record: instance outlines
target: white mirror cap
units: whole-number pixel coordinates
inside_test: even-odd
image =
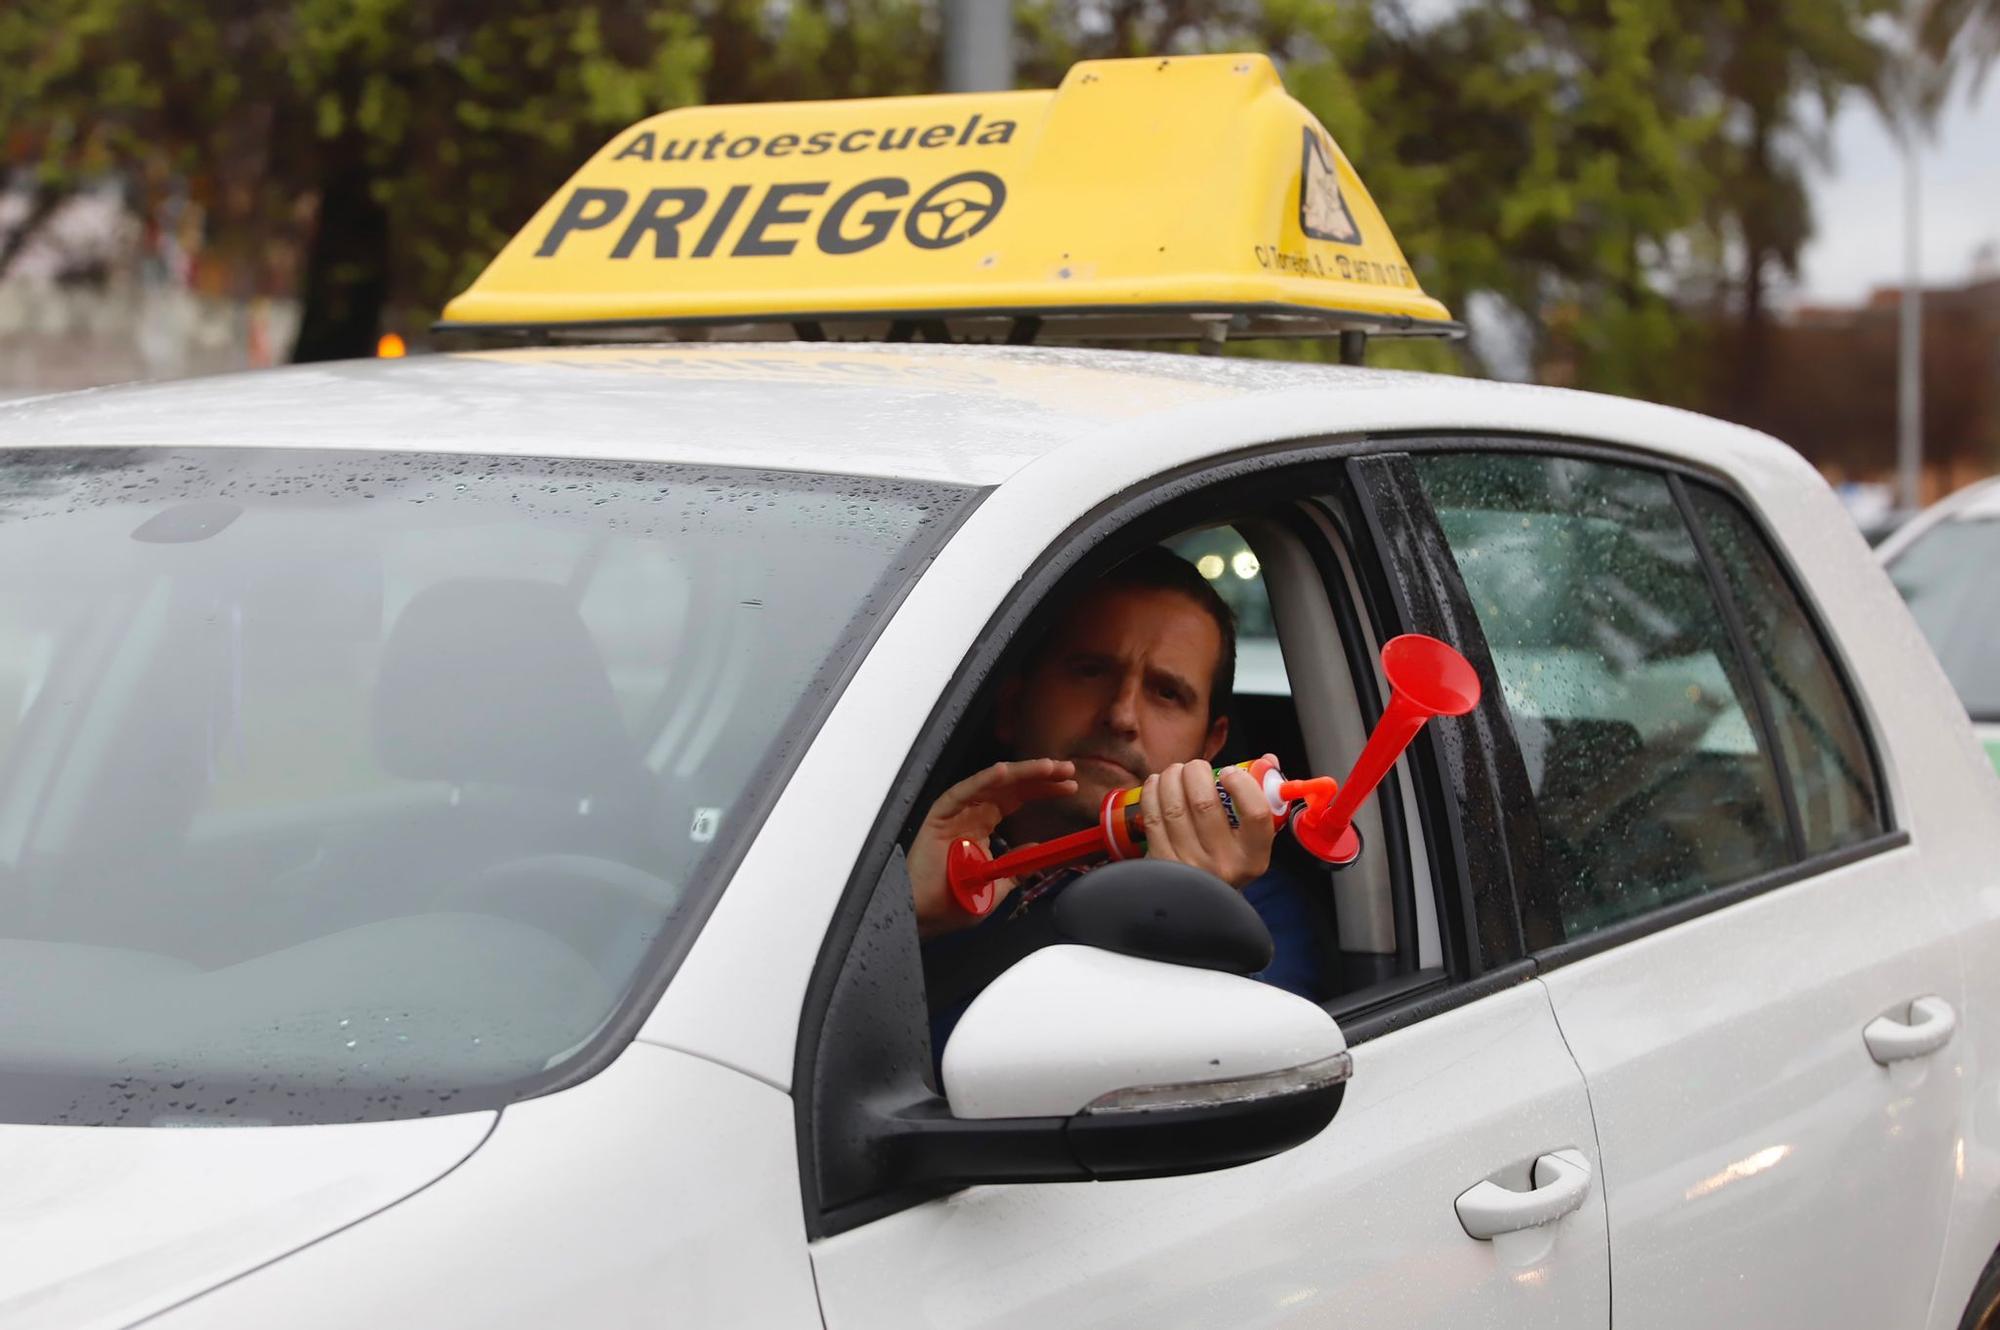
[[[1058,945],[1034,952],[1001,975],[968,1007],[947,1044],[942,1065],[945,1093],[955,1117],[970,1119],[1061,1116],[1209,1105],[1287,1093],[1345,1078],[1351,1068],[1338,1024],[1317,1005],[1282,990],[1238,975],[1132,957],[1084,946]]]

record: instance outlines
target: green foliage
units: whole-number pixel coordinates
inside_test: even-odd
[[[541,2],[518,0],[15,0],[0,16],[0,122],[6,165],[31,168],[47,189],[60,192],[112,171],[141,186],[189,185],[206,214],[208,248],[257,286],[298,282],[300,224],[363,169],[371,205],[387,214],[386,302],[420,327],[608,136],[642,116],[693,102],[928,91],[935,59],[935,19],[919,0],[855,0],[775,6],[755,0]]]
[[[1961,64],[1971,67],[1973,92],[1978,92],[1993,63],[2000,58],[2000,0],[1924,0],[1919,14],[1918,31],[1925,51],[1949,71]]]
[[[1075,57],[1262,48],[1280,62],[1288,89],[1320,117],[1362,174],[1427,289],[1461,314],[1475,292],[1496,298],[1530,335],[1529,359],[1589,385],[1672,397],[1686,331],[1660,278],[1673,239],[1700,220],[1707,182],[1697,152],[1714,131],[1717,116],[1693,109],[1688,91],[1660,72],[1690,66],[1699,54],[1668,0],[1514,0],[1457,9],[1432,24],[1413,24],[1396,3],[1334,5],[1308,0],[1190,6],[1130,0],[1084,9],[1052,2],[1026,5],[1022,23],[1039,55],[1026,81],[1051,81]],[[1473,351],[1383,341],[1370,350],[1371,363],[1421,367],[1486,369]],[[1330,349],[1309,344],[1268,344],[1251,351],[1328,358]]]
[[[1830,109],[1849,91],[1876,89],[1882,67],[1867,22],[1895,0],[1502,0],[1452,6],[1419,23],[1400,0],[1017,0],[1017,66],[1022,86],[1051,86],[1081,57],[1264,49],[1361,170],[1427,288],[1462,315],[1475,296],[1525,333],[1525,356],[1546,378],[1691,402],[1706,393],[1703,334],[1725,310],[1753,329],[1763,318],[1766,282],[1792,268],[1812,225],[1802,181]],[[141,195],[185,186],[206,211],[209,249],[263,287],[313,286],[308,266],[385,270],[357,299],[386,301],[404,325],[422,326],[604,138],[642,115],[688,103],[906,94],[935,87],[939,25],[935,0],[395,0],[12,0],[0,14],[0,162],[31,169],[52,193],[115,170]],[[314,212],[384,220],[383,250],[298,256]],[[1370,362],[1487,371],[1475,348],[1381,342]],[[1247,351],[1326,357],[1330,347],[1276,343]],[[1989,10],[1994,0],[1934,0],[1953,15]]]

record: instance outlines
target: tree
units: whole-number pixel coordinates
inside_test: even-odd
[[[1496,308],[1527,337],[1526,359],[1594,387],[1672,397],[1682,381],[1684,323],[1661,282],[1675,237],[1699,220],[1705,182],[1694,154],[1714,129],[1660,71],[1687,67],[1694,55],[1670,5],[1656,0],[1517,0],[1458,8],[1435,22],[1416,23],[1392,0],[1339,6],[1292,0],[1197,5],[1156,0],[1114,0],[1081,8],[1049,2],[1024,6],[1028,83],[1053,81],[1075,57],[1261,48],[1280,61],[1288,89],[1319,117],[1357,165],[1427,289],[1460,312],[1476,299]],[[1435,344],[1383,344],[1371,360],[1443,368],[1454,357]],[[1288,355],[1324,352],[1310,343],[1283,348]],[[1471,368],[1486,369],[1475,347],[1464,349]]]
[[[1976,93],[1994,62],[2000,59],[2000,0],[1925,0],[1919,18],[1918,26],[1924,47],[1934,59],[1947,66],[1966,65],[1972,70],[1972,87]]]
[[[103,0],[13,0],[0,14],[0,149],[35,173],[44,203],[91,175],[117,171],[141,200],[186,181],[207,213],[209,247],[255,284],[304,296],[300,356],[366,354],[382,321],[427,322],[595,147],[630,120],[681,104],[917,93],[936,86],[935,0]],[[1272,52],[1292,89],[1354,157],[1428,288],[1460,312],[1476,306],[1519,332],[1526,360],[1549,377],[1674,400],[1698,399],[1706,319],[1688,299],[1706,281],[1731,327],[1724,411],[1753,418],[1771,281],[1795,265],[1811,224],[1802,179],[1839,97],[1874,86],[1880,61],[1865,24],[1896,0],[1501,0],[1412,11],[1402,0],[1016,0],[1018,69],[1023,86],[1052,87],[1077,58],[1254,48]],[[1384,344],[1378,361],[1492,369],[1479,350]],[[1932,0],[1983,13],[1997,0]]]
[[[1678,0],[1676,21],[1694,37],[1701,57],[1688,72],[1696,106],[1708,108],[1717,130],[1703,148],[1703,163],[1710,177],[1703,211],[1709,251],[1736,274],[1716,287],[1724,302],[1715,313],[1727,325],[1712,408],[1740,420],[1757,423],[1769,374],[1770,295],[1774,279],[1798,274],[1799,256],[1814,226],[1804,174],[1810,165],[1827,160],[1829,123],[1844,97],[1857,94],[1880,100],[1885,63],[1883,49],[1869,32],[1870,19],[1890,11],[1897,0]]]
[[[753,0],[596,0],[558,5],[536,0],[25,0],[0,15],[0,68],[21,71],[0,87],[7,161],[30,164],[47,196],[104,171],[138,182],[192,181],[209,218],[209,244],[237,269],[292,284],[303,301],[298,360],[369,354],[386,314],[408,308],[424,321],[472,276],[592,150],[630,121],[689,102],[921,91],[929,83],[936,33],[920,0],[805,0],[780,8]]]

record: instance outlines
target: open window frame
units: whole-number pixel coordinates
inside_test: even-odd
[[[1415,554],[1440,539],[1417,490],[1404,487],[1402,504],[1385,504],[1368,456],[1385,444],[1363,437],[1272,445],[1164,476],[1099,504],[1049,548],[996,611],[913,746],[854,867],[807,989],[796,1054],[794,1096],[806,1224],[813,1238],[836,1234],[939,1195],[939,1189],[898,1183],[900,1148],[879,1129],[888,1118],[950,1120],[931,1072],[927,1008],[902,844],[909,829],[980,742],[968,725],[1019,648],[1045,627],[1064,590],[1098,575],[1138,550],[1193,528],[1222,522],[1273,523],[1308,556],[1340,625],[1342,646],[1368,727],[1380,717],[1382,685],[1367,646],[1404,631],[1428,631],[1449,639],[1458,625],[1479,631],[1469,606],[1447,604],[1451,582]],[[1504,720],[1490,695],[1477,712],[1482,733],[1439,744],[1436,726],[1422,734],[1384,793],[1384,852],[1402,851],[1393,873],[1402,897],[1427,878],[1435,901],[1438,961],[1327,1004],[1354,1043],[1526,978],[1510,877],[1474,901],[1468,868],[1482,841],[1465,831],[1501,821],[1482,731]],[[1414,898],[1397,904],[1397,951],[1420,957]],[[1467,654],[1490,677],[1483,638]]]

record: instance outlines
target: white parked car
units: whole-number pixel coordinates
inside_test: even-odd
[[[1931,643],[1995,765],[2000,768],[2000,581],[1992,577],[2000,562],[2000,480],[1989,480],[1967,487],[1930,508],[1884,543],[1879,554]]]
[[[1906,610],[1808,466],[1746,431],[1631,402],[1347,369],[1036,349],[685,347],[441,357],[115,390],[0,409],[0,847],[7,915],[0,1101],[10,1178],[0,1323],[217,1325],[626,1323],[654,1316],[741,1325],[1219,1324],[1330,1315],[1352,1324],[1606,1324],[1615,1297],[1621,1324],[1956,1325],[2000,1239],[2000,1066],[1996,790]],[[1352,1053],[1354,1075],[1330,1127],[1266,1163],[1144,1181],[965,1184],[1086,1171],[1063,1142],[1089,1100],[1073,1078],[1123,1045],[1085,1016],[1025,1024],[1043,1072],[1034,1112],[956,1123],[933,1094],[897,836],[952,759],[954,735],[1036,605],[1114,552],[1226,524],[1257,552],[1292,695],[1258,694],[1255,743],[1344,771],[1381,687],[1358,663],[1404,628],[1449,637],[1500,687],[1406,762],[1362,863],[1335,880],[1325,1006]],[[1186,1080],[1186,1061],[1276,1073],[1249,1021],[1163,1050],[1133,1085]],[[1454,1203],[1492,1185],[1547,1223],[1472,1236]],[[1261,1148],[1249,1118],[1183,1156],[1190,1171]]]
[[[1786,447],[1742,429],[1630,400],[1371,370],[1113,350],[835,342],[544,347],[311,367],[0,405],[0,1326],[323,1326],[1610,1326],[1983,1327],[2000,1310],[2000,789],[1907,610],[1820,478]],[[1341,156],[1254,58],[1079,66],[1058,94],[680,112],[613,142],[474,289],[567,326],[593,322],[605,301],[692,337],[685,282],[645,294],[583,269],[577,298],[505,288],[554,233],[670,266],[728,230],[765,303],[697,291],[724,318],[830,336],[875,317],[878,335],[1177,333],[1413,331],[1425,307]],[[1362,855],[1312,896],[1319,959],[1307,1001],[1200,954],[1241,900],[1196,870],[1124,863],[1070,887],[1098,905],[988,986],[952,1034],[940,1083],[902,845],[934,795],[975,763],[987,707],[1050,606],[1122,557],[1164,542],[1225,590],[1247,644],[1231,744],[1300,771],[1344,774],[1385,703],[1380,647],[1407,631],[1455,643],[1486,685],[1475,711],[1431,726],[1362,815]],[[1249,222],[1197,226],[1165,206],[1111,219],[1147,264],[1214,238],[1245,271],[1148,289],[1108,250],[1046,252],[1049,288],[979,306],[946,279],[1040,265],[1035,173],[1068,162],[1070,199],[1117,200],[1119,164],[1170,160],[1172,189],[1224,169]],[[844,116],[1009,157],[917,192],[861,147],[830,187],[777,179],[755,205],[713,191],[729,170],[805,170],[735,146],[863,142]],[[908,282],[868,313],[862,286],[820,291],[859,234],[822,221],[820,268],[789,270],[774,238],[836,195]],[[1130,136],[1116,161],[1035,147],[1072,113]],[[679,183],[645,196],[592,175],[603,164]],[[923,220],[856,211],[864,186]],[[675,241],[697,192],[721,213]],[[961,303],[906,315],[932,289]]]

